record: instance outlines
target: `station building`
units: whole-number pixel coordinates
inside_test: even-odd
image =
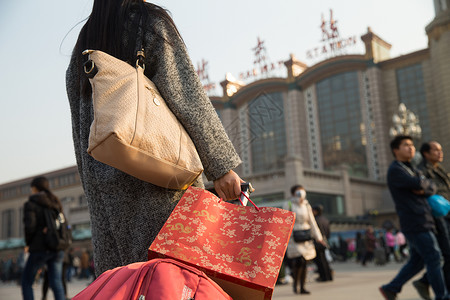
[[[392,201],[386,187],[385,179],[388,167],[393,159],[389,146],[390,139],[389,130],[393,123],[392,118],[401,102],[418,117],[422,131],[421,137],[415,141],[419,148],[421,142],[435,140],[450,152],[450,127],[448,123],[450,115],[450,2],[446,1],[435,1],[435,18],[425,29],[428,39],[428,48],[397,57],[390,57],[391,45],[370,29],[360,37],[365,46],[365,53],[360,55],[339,55],[309,66],[292,56],[285,63],[288,76],[281,78],[266,78],[245,84],[229,76],[222,82],[223,96],[211,99],[230,137],[244,162],[237,170],[242,177],[252,182],[258,190],[253,197],[265,203],[285,199],[290,196],[289,189],[293,184],[303,184],[308,193],[308,199],[313,203],[322,203],[325,207],[325,213],[330,216],[363,216],[372,211],[393,212]],[[450,170],[450,159],[443,164]]]

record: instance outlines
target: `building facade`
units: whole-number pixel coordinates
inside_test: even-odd
[[[211,98],[228,133],[243,160],[238,170],[242,177],[254,183],[258,193],[253,197],[272,199],[289,197],[289,187],[297,183],[304,184],[310,195],[315,193],[329,196],[334,199],[327,212],[334,215],[337,207],[343,207],[345,216],[365,215],[371,209],[384,210],[391,209],[384,184],[388,167],[393,158],[389,146],[390,141],[389,130],[393,123],[392,118],[401,102],[418,117],[422,132],[421,138],[415,141],[418,148],[423,141],[435,140],[441,143],[444,149],[450,151],[450,128],[447,124],[450,114],[450,19],[449,0],[435,1],[436,17],[425,29],[429,39],[428,48],[394,58],[390,57],[390,45],[369,28],[361,38],[365,46],[365,53],[360,55],[338,55],[309,67],[292,56],[285,63],[288,75],[283,78],[266,78],[247,84],[233,79],[230,75],[222,82],[223,96]],[[334,185],[317,177],[337,176],[339,183]],[[358,195],[373,189],[370,197]],[[446,160],[443,165],[450,169],[450,160]],[[372,188],[378,184],[383,184],[377,189]],[[366,185],[355,184],[358,180]]]
[[[252,197],[258,205],[281,206],[290,196],[290,187],[295,184],[302,184],[308,192],[307,197],[312,204],[322,204],[326,215],[334,221],[335,229],[352,220],[370,219],[380,226],[386,219],[396,223],[393,204],[385,183],[386,172],[392,158],[389,147],[389,129],[392,125],[392,117],[400,103],[404,104],[419,117],[422,133],[421,141],[436,140],[442,144],[444,151],[450,151],[450,127],[447,123],[450,118],[450,0],[435,0],[436,17],[425,29],[429,43],[426,49],[393,58],[389,54],[391,45],[375,34],[370,28],[361,38],[365,46],[365,53],[360,55],[339,55],[309,66],[297,60],[293,55],[284,63],[287,75],[283,77],[261,79],[247,84],[234,80],[230,75],[221,84],[223,91],[223,97],[210,97],[229,136],[244,162],[236,170],[243,179],[252,182],[256,190]],[[73,225],[74,232],[82,239],[89,227],[89,217],[87,207],[76,166],[44,174],[51,180],[51,188],[62,201],[67,217]],[[23,238],[23,206],[30,192],[29,185],[32,178],[25,179],[0,185],[1,241]],[[450,159],[444,165],[450,170]],[[212,182],[205,184],[211,190]]]

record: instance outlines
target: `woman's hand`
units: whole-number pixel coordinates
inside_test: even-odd
[[[246,182],[240,178],[234,171],[230,170],[229,172],[220,178],[214,181],[214,187],[219,197],[224,200],[233,200],[239,198],[241,190],[240,184]]]

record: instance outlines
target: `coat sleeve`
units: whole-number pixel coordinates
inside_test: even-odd
[[[24,206],[24,216],[23,220],[24,224],[25,236],[26,245],[30,245],[31,241],[35,234],[37,229],[37,223],[36,212],[34,208],[33,210],[33,206],[30,202],[26,202]]]
[[[172,25],[161,20],[151,25],[152,29],[147,30],[145,38],[146,64],[146,74],[155,84],[169,107],[187,131],[195,145],[203,165],[205,174],[208,180],[216,180],[241,163],[240,159],[227,135],[215,110],[206,94],[191,62],[184,44]]]
[[[79,145],[81,144],[80,139],[81,139],[80,110],[81,106],[80,103],[82,100],[80,94],[80,82],[79,65],[76,54],[73,52],[66,74],[66,89],[70,107],[72,118],[71,116],[72,124],[72,133],[74,144],[74,148],[77,165],[80,177],[83,177],[82,166],[81,152]]]
[[[388,175],[388,180],[390,184],[394,187],[406,189],[416,190],[420,190],[422,189],[421,180],[418,176],[413,176],[401,167],[397,166],[390,169]]]

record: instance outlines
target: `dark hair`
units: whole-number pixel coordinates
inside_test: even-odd
[[[397,135],[390,143],[390,147],[391,151],[395,158],[394,150],[393,152],[394,149],[399,149],[400,145],[401,144],[403,140],[409,140],[413,141],[413,139],[411,136],[407,135]]]
[[[299,189],[303,189],[303,186],[299,185],[295,185],[293,186],[292,186],[290,190],[291,190],[291,195],[294,195],[296,190]]]
[[[147,3],[143,0],[94,0],[92,11],[85,24],[81,30],[76,44],[74,50],[79,63],[80,72],[84,75],[83,66],[85,60],[82,55],[82,51],[89,49],[100,50],[122,60],[134,63],[137,37],[140,19],[142,18],[142,24],[147,24],[147,19],[153,16],[162,18],[170,24],[179,35],[179,33],[172,19],[167,11],[161,7],[151,3]],[[86,96],[91,94],[91,90],[87,76],[81,76],[81,81],[82,93]],[[124,33],[127,33],[128,39],[124,42]],[[151,28],[144,28],[141,30],[154,30]],[[164,40],[169,43],[171,42],[160,36]],[[131,12],[135,12],[133,18]]]
[[[323,212],[323,205],[319,204],[312,207],[313,212],[314,210],[317,211],[320,216]]]
[[[425,158],[424,153],[429,153],[431,149],[431,147],[430,142],[426,142],[422,144],[420,148],[420,152],[423,158]]]
[[[34,178],[31,182],[30,186],[35,188],[40,192],[44,192],[53,203],[56,204],[60,211],[62,211],[62,206],[60,201],[51,191],[49,187],[49,182],[47,178],[43,176],[39,176]]]

